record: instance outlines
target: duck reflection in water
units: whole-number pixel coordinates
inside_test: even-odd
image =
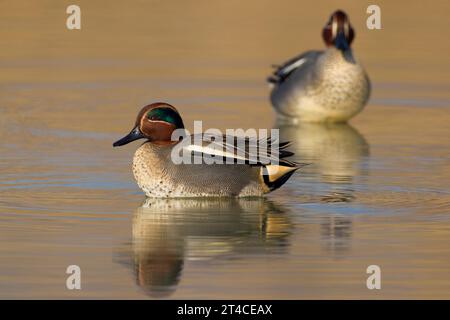
[[[322,202],[351,202],[354,198],[354,191],[353,184],[356,176],[364,178],[367,174],[367,167],[366,162],[369,155],[369,144],[361,134],[354,128],[347,124],[324,124],[304,123],[296,125],[283,123],[278,123],[281,139],[292,141],[292,148],[295,153],[296,160],[300,159],[304,162],[308,162],[312,164],[304,168],[302,173],[312,178],[319,177],[319,185],[314,185],[325,189],[321,199]]]
[[[250,254],[281,254],[285,253],[289,244],[288,240],[291,224],[287,215],[283,209],[267,199],[261,198],[238,199],[228,198],[206,199],[147,199],[134,213],[132,226],[132,267],[137,284],[151,297],[167,297],[175,291],[182,275],[183,268],[187,261],[191,263],[206,263],[223,259],[229,259],[244,258]]]
[[[303,174],[305,182],[301,182],[302,193],[309,193],[309,197],[315,203],[318,210],[325,209],[319,214],[322,216],[320,224],[322,243],[325,250],[334,256],[340,256],[348,251],[351,244],[352,226],[352,217],[338,211],[339,207],[324,207],[319,204],[340,203],[347,203],[355,201],[355,183],[363,183],[368,174],[367,165],[369,154],[369,144],[363,136],[354,128],[347,124],[321,124],[307,123],[295,124],[278,122],[276,126],[280,128],[280,135],[281,139],[293,142],[292,148],[297,158],[292,160],[312,163],[303,169]]]

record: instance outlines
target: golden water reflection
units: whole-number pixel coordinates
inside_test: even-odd
[[[369,144],[362,134],[349,124],[292,124],[278,123],[277,126],[280,130],[280,136],[282,140],[292,141],[292,148],[295,153],[296,160],[302,162],[310,163],[312,165],[305,167],[304,172],[312,172],[317,176],[319,181],[331,187],[321,199],[322,202],[350,202],[354,200],[354,189],[352,185],[355,177],[362,177],[367,176],[367,167],[365,164],[369,155]]]
[[[148,199],[134,211],[132,225],[132,252],[131,265],[137,285],[145,291],[149,296],[156,297],[170,296],[176,289],[182,275],[184,265],[189,261],[194,263],[220,259],[243,258],[247,255],[262,254],[284,254],[289,245],[289,236],[292,226],[286,210],[273,202],[266,199],[258,198],[254,199]]]

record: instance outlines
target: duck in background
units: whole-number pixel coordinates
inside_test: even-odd
[[[367,102],[370,94],[370,81],[363,67],[354,57],[351,46],[355,33],[345,12],[337,10],[332,15],[323,29],[322,36],[327,47],[326,51],[308,51],[288,61],[277,68],[268,81],[273,87],[271,94],[271,101],[280,118],[294,123],[299,122],[344,122],[354,116],[362,110]]]

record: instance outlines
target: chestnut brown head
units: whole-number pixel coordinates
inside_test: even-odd
[[[157,143],[167,143],[171,142],[171,136],[174,130],[179,129],[184,129],[184,124],[177,110],[172,106],[166,103],[158,102],[146,106],[142,108],[137,117],[135,124],[135,126],[127,136],[117,141],[112,145],[115,147],[124,145],[138,139],[147,139],[150,141]]]
[[[337,10],[331,15],[329,20],[323,29],[322,34],[323,39],[328,47],[333,46],[342,51],[348,50],[354,38],[355,34],[354,30],[349,21],[347,14],[341,10]]]

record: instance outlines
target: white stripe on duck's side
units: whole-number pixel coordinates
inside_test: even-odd
[[[282,69],[283,74],[287,74],[294,70],[295,69],[299,68],[300,66],[306,62],[306,58],[301,58],[297,60],[293,62],[294,63],[288,65]]]
[[[279,144],[270,138],[259,139],[246,137],[241,137],[225,135],[197,134],[186,137],[187,143],[183,142],[180,145],[183,151],[191,152],[198,155],[202,155],[220,157],[226,158],[227,163],[238,163],[257,164],[261,165],[273,163],[278,164],[279,159],[293,154],[285,150],[291,143],[285,143]]]

